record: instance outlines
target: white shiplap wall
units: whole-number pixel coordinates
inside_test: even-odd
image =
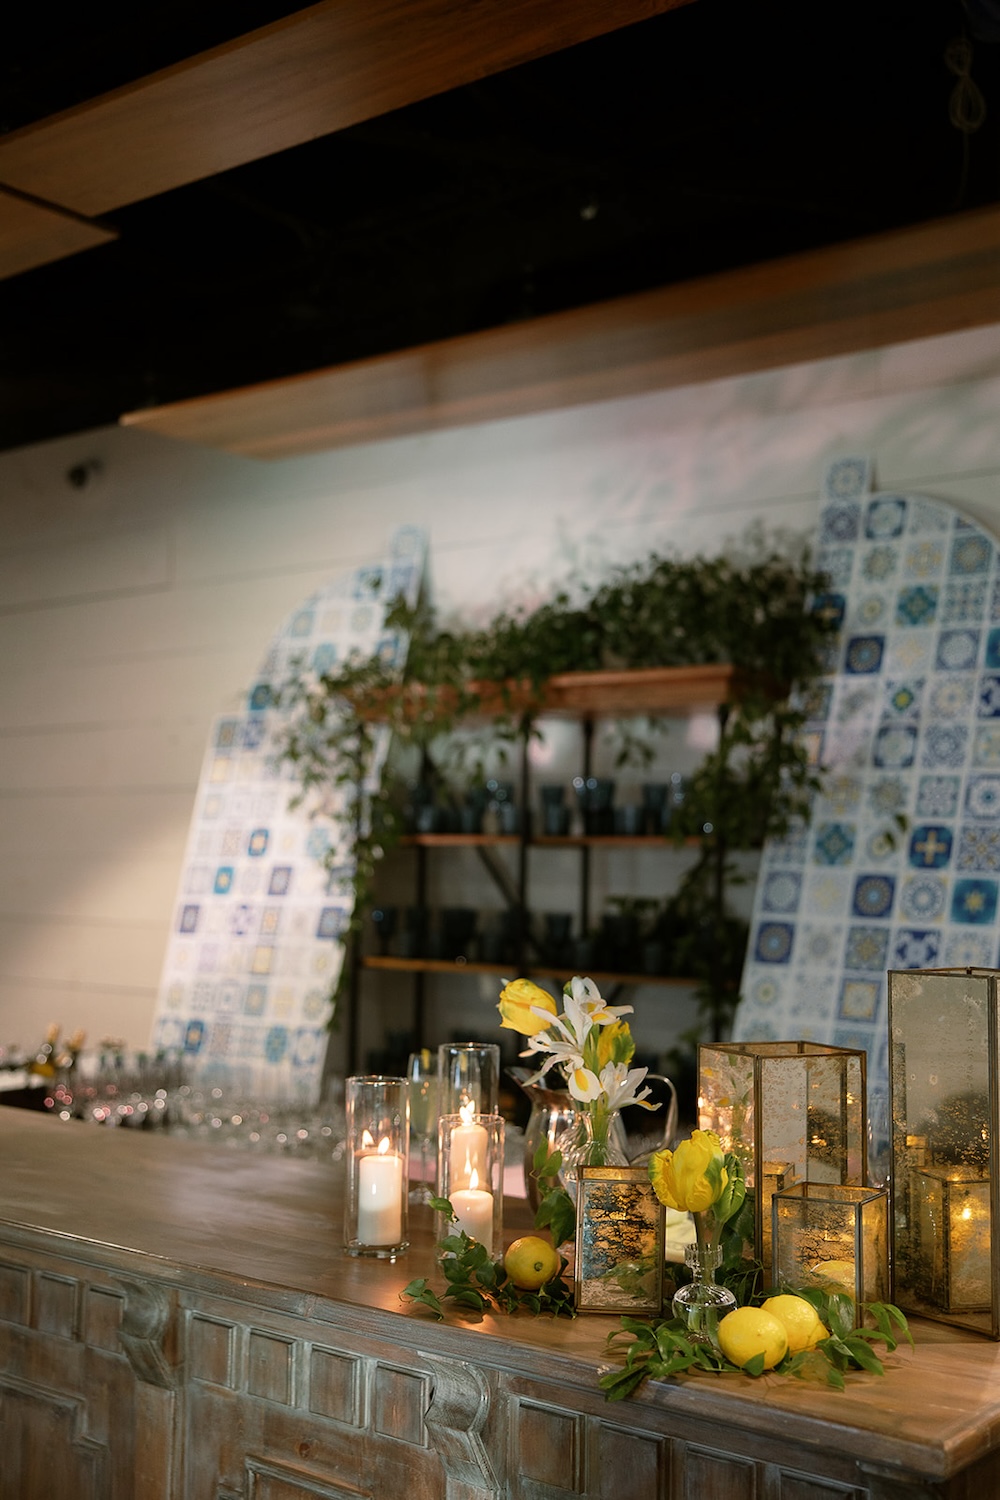
[[[183,446],[134,430],[102,430],[0,455],[0,1041],[34,1042],[48,1020],[145,1044],[209,720],[239,701],[273,632],[292,608],[329,576],[379,554],[395,526],[409,522],[427,528],[433,593],[441,609],[484,620],[505,604],[536,601],[577,568],[594,577],[655,550],[714,551],[752,519],[803,530],[812,527],[819,480],[830,458],[849,451],[872,454],[878,487],[921,491],[955,502],[996,532],[1000,526],[1000,327],[873,353],[585,408],[369,446],[268,466]],[[73,464],[97,458],[102,471],[78,491],[65,478]]]

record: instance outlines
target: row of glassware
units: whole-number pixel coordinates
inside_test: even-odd
[[[380,905],[373,908],[370,917],[379,956],[454,962],[516,963],[516,956],[529,938],[541,963],[583,971],[641,972],[659,976],[669,972],[676,936],[675,924],[668,921],[665,905],[651,899],[610,898],[620,909],[604,913],[598,926],[589,932],[574,931],[574,914],[566,912],[525,913],[515,907],[482,912],[472,908]]]
[[[665,782],[648,782],[626,792],[627,800],[615,805],[616,784],[613,779],[591,775],[574,777],[570,783],[544,783],[538,786],[539,820],[528,828],[528,810],[518,804],[514,783],[493,778],[466,790],[459,798],[441,798],[432,786],[418,782],[410,787],[404,814],[405,831],[418,834],[447,833],[514,835],[531,832],[545,837],[629,835],[634,836],[664,835],[669,832],[674,814],[685,798],[685,778],[676,771]]]

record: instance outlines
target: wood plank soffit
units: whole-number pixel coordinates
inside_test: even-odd
[[[0,188],[0,280],[114,240],[117,236],[114,231],[48,205]]]
[[[1000,321],[1000,209],[991,208],[607,302],[320,371],[126,414],[122,423],[257,459],[277,459],[366,442],[550,410],[852,353]]]
[[[90,217],[222,172],[673,9],[691,0],[494,0],[323,0],[318,4],[88,102],[7,135],[0,142],[0,182]]]

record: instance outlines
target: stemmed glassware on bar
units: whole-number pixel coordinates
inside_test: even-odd
[[[427,1203],[434,1194],[434,1167],[428,1164],[436,1162],[439,1103],[439,1073],[437,1052],[428,1049],[409,1054],[407,1076],[409,1087],[410,1131],[411,1141],[419,1149],[420,1169],[419,1182],[409,1189],[410,1203]]]

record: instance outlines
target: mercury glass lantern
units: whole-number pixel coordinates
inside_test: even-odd
[[[707,1043],[699,1046],[698,1107],[700,1128],[716,1132],[725,1151],[731,1151],[741,1159],[754,1212],[753,1242],[748,1247],[769,1273],[771,1266],[772,1195],[800,1181],[862,1187],[866,1182],[866,1052],[805,1041],[777,1042]]]
[[[892,1238],[893,1300],[906,1311],[1000,1338],[1000,1251],[993,1233],[1000,1205],[1000,971],[968,968],[960,969],[892,971],[888,977],[892,1127]]]
[[[866,1303],[887,1301],[889,1284],[888,1249],[889,1232],[888,1195],[884,1189],[808,1182],[800,1182],[774,1194],[772,1201],[773,1223],[773,1284],[781,1290],[797,1291],[809,1285],[850,1294],[858,1310]]]

